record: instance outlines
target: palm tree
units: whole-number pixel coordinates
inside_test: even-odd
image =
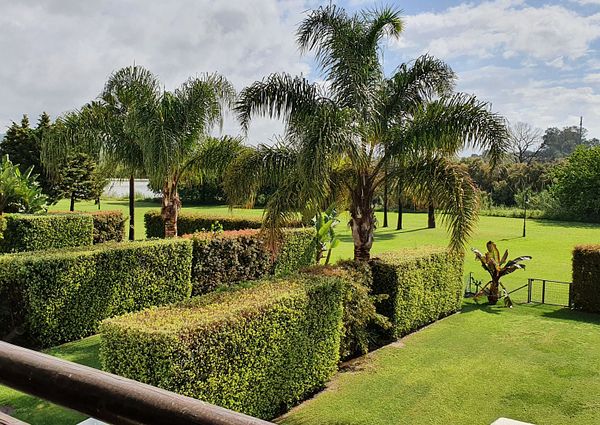
[[[136,106],[142,104],[155,101],[160,95],[160,82],[151,72],[140,66],[135,65],[120,69],[110,76],[99,99],[97,112],[101,118],[98,122],[91,124],[102,128],[103,136],[103,148],[108,160],[121,164],[129,175],[129,240],[135,240],[135,178],[144,172],[141,133],[138,125],[134,122]]]
[[[224,109],[231,106],[235,98],[235,92],[232,85],[223,77],[217,74],[206,74],[201,77],[188,80],[173,92],[163,91],[155,100],[137,105],[135,121],[143,136],[140,141],[145,170],[153,187],[161,187],[162,197],[161,214],[165,222],[165,237],[173,237],[177,235],[177,218],[181,204],[178,193],[178,185],[186,173],[193,171],[197,174],[212,172],[222,169],[241,148],[240,140],[228,138],[221,140],[211,138],[210,133],[217,124],[222,125]]]
[[[285,74],[274,74],[242,90],[236,109],[243,128],[247,130],[254,115],[283,119],[286,125],[284,142],[274,147],[263,146],[239,158],[230,169],[225,184],[231,203],[251,204],[256,189],[266,183],[276,184],[278,189],[266,205],[265,224],[272,234],[298,211],[313,213],[324,210],[334,199],[347,198],[356,260],[369,260],[376,222],[373,207],[373,194],[384,183],[386,169],[390,177],[404,175],[403,187],[421,195],[429,191],[446,215],[451,231],[451,247],[462,250],[476,218],[477,202],[476,190],[468,176],[446,159],[466,145],[486,148],[495,159],[506,146],[506,131],[503,119],[489,111],[487,105],[471,96],[452,93],[455,76],[451,69],[440,61],[425,55],[411,64],[401,65],[391,77],[385,78],[380,59],[380,44],[383,37],[398,38],[403,28],[400,11],[390,8],[363,12],[352,16],[333,4],[312,11],[299,27],[297,37],[301,51],[314,53],[326,82],[319,84]]]

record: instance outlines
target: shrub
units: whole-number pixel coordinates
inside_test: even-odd
[[[254,416],[269,419],[274,417],[324,386],[336,371],[339,353],[342,312],[342,284],[337,277],[315,277],[309,278],[292,277],[266,281],[249,288],[217,292],[193,299],[180,305],[153,309],[104,321],[101,327],[101,358],[104,370]]]
[[[244,230],[240,231],[228,231],[216,233],[210,232],[204,232],[184,236],[193,240],[192,281],[193,295],[203,294],[213,291],[217,286],[228,285],[247,280],[256,280],[270,273],[272,266],[271,256],[266,248],[258,230]]]
[[[84,249],[72,249],[40,252],[34,256],[23,254],[0,255],[0,291],[10,303],[4,303],[4,323],[0,323],[0,328],[5,332],[21,326],[28,340],[37,346],[49,346],[81,338],[95,333],[101,320],[115,315],[182,300],[190,296],[191,288],[191,242],[183,240],[126,243],[108,243]]]
[[[4,216],[6,220],[6,229],[4,233],[4,237],[0,242],[0,252],[20,252],[91,245],[93,241],[93,221],[90,216],[80,215],[60,215],[56,214],[44,215],[33,215],[9,214]]]
[[[278,250],[274,265],[274,274],[277,276],[283,276],[314,264],[316,260],[317,247],[316,234],[314,228],[303,228],[299,229],[284,229],[282,236],[282,240]]]
[[[210,230],[213,225],[217,222],[222,226],[222,230],[231,230],[260,229],[262,226],[262,218],[258,217],[243,217],[227,215],[216,215],[194,212],[180,211],[178,218],[178,235],[192,234],[198,232]],[[150,211],[145,214],[144,218],[147,238],[164,238],[164,222],[159,211]],[[291,223],[290,227],[301,227],[302,223],[300,221]]]
[[[64,212],[52,212],[52,214],[76,214],[91,215],[93,222],[93,243],[96,244],[112,241],[117,242],[122,242],[124,238],[125,224],[126,220],[121,211],[104,211],[82,212]]]
[[[600,313],[600,245],[580,245],[575,247],[573,254],[573,281],[570,287],[570,301],[572,308],[589,312]]]
[[[373,273],[373,294],[389,294],[389,299],[382,301],[378,307],[380,313],[390,318],[392,323],[389,334],[393,338],[398,338],[459,309],[461,304],[463,258],[440,248],[425,248],[414,250],[406,250],[384,254],[370,262]]]
[[[3,238],[3,235],[7,225],[6,223],[6,219],[1,215],[0,216],[0,242]]]
[[[371,295],[371,290],[373,279],[371,269],[367,263],[351,261],[339,261],[336,266],[314,266],[303,270],[304,273],[340,277],[344,283],[343,307],[344,305],[343,324],[340,348],[340,358],[345,359],[368,353],[370,347],[374,345],[382,330],[387,330],[391,326],[390,319],[376,312],[376,303],[388,298],[387,293],[375,296]]]

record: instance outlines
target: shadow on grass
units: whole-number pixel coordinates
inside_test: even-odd
[[[546,318],[561,320],[575,321],[593,324],[600,324],[600,314],[588,313],[571,310],[567,308],[562,308],[552,311],[543,312],[542,316]]]
[[[585,229],[596,228],[600,228],[600,223],[593,223],[579,222],[567,221],[545,220],[535,220],[536,224],[543,226],[555,227],[570,228],[578,228]]]
[[[468,302],[463,304],[461,311],[461,313],[468,313],[476,311],[481,311],[490,314],[498,315],[502,313],[502,310],[510,310],[499,303],[499,305],[490,305],[483,301],[478,304],[471,300]]]

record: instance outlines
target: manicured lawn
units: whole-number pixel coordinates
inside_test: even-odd
[[[510,310],[497,307],[479,307],[471,305],[459,313],[405,338],[400,342],[383,348],[357,361],[336,376],[326,390],[299,406],[277,422],[287,425],[330,425],[347,424],[374,425],[489,424],[499,417],[507,417],[541,425],[600,424],[600,378],[600,317],[575,313],[550,307],[518,306]]]
[[[404,339],[401,343],[380,349],[337,375],[327,390],[301,405],[280,421],[286,424],[487,424],[501,415],[541,424],[600,424],[600,404],[597,399],[600,389],[600,317],[575,313],[554,307],[518,305],[510,310],[498,307],[477,306],[467,303],[463,313],[448,318]],[[478,228],[470,245],[483,249],[488,240],[496,240],[501,250],[509,248],[512,256],[528,254],[534,257],[525,272],[519,271],[506,278],[508,287],[516,288],[532,277],[570,281],[571,269],[571,250],[575,244],[600,242],[600,225],[529,220],[527,238],[521,238],[522,219],[481,216]],[[426,229],[427,216],[422,214],[404,214],[405,230],[395,231],[396,214],[390,214],[391,228],[377,230],[373,254],[408,247],[447,244],[446,228]],[[36,424],[76,424],[83,416],[0,386],[0,407],[21,419]],[[53,355],[99,368],[97,336],[49,350]],[[333,258],[352,257],[352,241],[345,217],[339,227],[342,243]],[[137,202],[137,238],[144,238],[143,213],[159,205],[151,202]],[[481,280],[487,276],[469,254],[465,263],[465,274],[472,270]],[[103,210],[120,209],[127,215],[127,201],[106,200],[102,204]],[[227,206],[186,208],[210,213],[229,214]],[[232,214],[260,216],[262,210],[234,210]],[[77,204],[78,210],[92,210],[97,207],[90,202]],[[526,298],[525,290],[514,295],[517,300]],[[66,210],[67,204],[61,203],[53,209]]]

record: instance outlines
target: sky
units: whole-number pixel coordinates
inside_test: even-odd
[[[135,63],[153,71],[170,91],[190,77],[207,72],[220,72],[239,89],[274,72],[285,72],[318,81],[323,79],[312,57],[301,55],[295,42],[295,30],[307,11],[326,3],[312,0],[96,0],[92,2],[77,0],[0,0],[0,133],[26,112],[33,123],[44,110],[54,118],[64,112],[78,108],[98,95],[109,75],[118,69]],[[346,0],[334,2],[350,12],[387,5],[402,8],[405,27],[400,39],[385,41],[383,57],[386,73],[391,74],[397,66],[427,53],[447,62],[458,74],[457,89],[491,103],[493,109],[512,122],[523,121],[541,129],[577,125],[581,115],[590,137],[600,137],[600,0],[541,1],[537,0],[442,1],[383,1]],[[280,123],[265,119],[256,119],[247,137],[250,144],[269,143],[282,128]],[[241,132],[233,116],[228,116],[224,131],[233,135]]]

